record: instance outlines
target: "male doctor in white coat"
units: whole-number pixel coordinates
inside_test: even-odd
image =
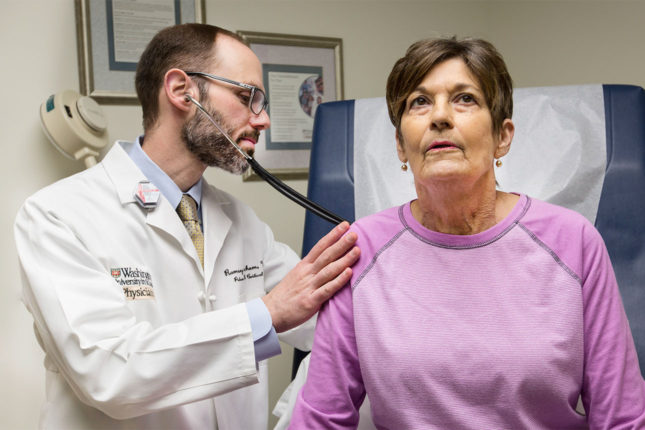
[[[347,222],[333,229],[301,262],[289,247],[275,241],[269,228],[242,202],[208,184],[201,176],[208,165],[241,174],[248,165],[186,96],[199,100],[245,151],[252,152],[260,131],[269,127],[270,122],[261,97],[251,93],[263,90],[261,65],[256,55],[232,33],[209,25],[189,24],[164,29],[150,42],[138,65],[136,84],[144,115],[144,135],[132,142],[117,142],[99,165],[49,186],[28,199],[17,216],[15,234],[24,279],[23,300],[33,317],[36,335],[46,354],[46,402],[41,413],[41,427],[59,429],[177,429],[266,430],[268,402],[266,358],[281,352],[276,333],[299,348],[310,349],[315,311],[350,278],[352,264],[358,256],[354,234],[346,234]],[[175,210],[186,193],[195,201],[205,245],[201,254]],[[134,196],[134,191],[153,186],[161,190],[157,203],[145,208]],[[185,72],[203,72],[230,80],[219,79]]]

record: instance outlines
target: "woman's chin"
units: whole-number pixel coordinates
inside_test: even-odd
[[[469,176],[469,169],[465,169],[464,166],[454,162],[440,162],[424,168],[415,175],[415,180],[419,182],[448,181],[459,180]]]

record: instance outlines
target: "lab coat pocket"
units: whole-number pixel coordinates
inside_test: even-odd
[[[116,282],[110,274],[100,274],[93,270],[84,269],[66,277],[60,276],[61,280],[54,285],[58,302],[67,322],[69,334],[78,340],[81,349],[87,350],[98,346],[105,349],[116,349],[113,344],[121,333],[121,328],[133,324],[134,320],[134,315],[124,304],[125,289]]]

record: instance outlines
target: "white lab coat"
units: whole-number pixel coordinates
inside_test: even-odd
[[[155,210],[146,211],[134,201],[133,191],[144,176],[117,143],[97,166],[44,188],[26,201],[16,218],[15,235],[24,280],[23,301],[33,315],[36,334],[46,354],[46,403],[42,409],[41,427],[60,429],[178,429],[263,430],[267,429],[268,398],[266,361],[256,365],[249,318],[244,303],[269,291],[299,260],[287,246],[275,241],[269,228],[256,217],[252,210],[229,195],[206,184],[203,189],[202,212],[205,239],[204,270],[186,230],[175,211],[162,196]],[[311,349],[314,320],[280,338],[302,349]]]

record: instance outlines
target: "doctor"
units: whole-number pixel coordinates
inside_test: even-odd
[[[351,277],[350,265],[357,259],[356,234],[345,235],[347,222],[333,229],[301,262],[289,247],[274,240],[271,230],[247,207],[234,197],[206,183],[201,176],[208,165],[239,174],[247,168],[247,163],[184,95],[198,99],[245,151],[252,152],[260,132],[271,125],[264,104],[261,63],[234,33],[208,25],[188,24],[163,29],[150,43],[140,59],[136,75],[136,87],[143,111],[144,134],[133,143],[117,142],[99,165],[42,189],[27,200],[16,218],[15,235],[24,280],[23,301],[33,316],[36,335],[46,354],[46,399],[41,418],[42,428],[87,429],[91,428],[266,430],[268,406],[266,358],[281,352],[276,331],[282,339],[302,349],[310,349],[315,311]],[[182,213],[183,223],[177,210],[189,208],[194,218]],[[214,77],[185,71],[208,73]]]

